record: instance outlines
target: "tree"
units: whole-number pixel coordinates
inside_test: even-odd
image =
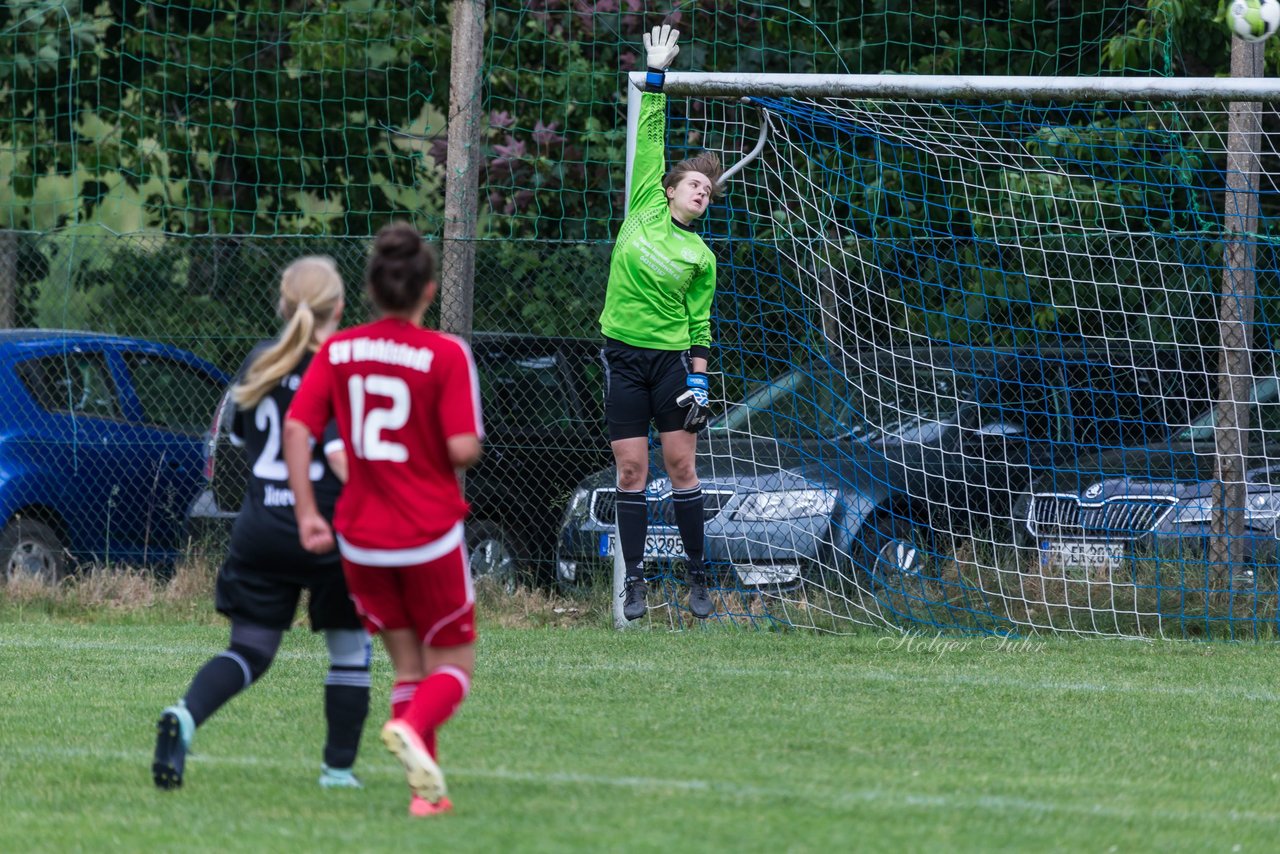
[[[0,200],[4,201],[8,227],[48,230],[89,223],[127,232],[152,230],[188,234],[369,234],[390,217],[410,217],[429,230],[438,225],[440,172],[426,156],[422,129],[443,123],[441,106],[447,97],[448,27],[446,2],[405,4],[389,0],[364,0],[340,5],[298,0],[272,2],[193,0],[160,3],[114,0],[99,4],[19,0],[0,10],[0,33],[6,34],[0,73],[14,83],[12,119],[0,127],[0,149],[14,152],[0,161]]]

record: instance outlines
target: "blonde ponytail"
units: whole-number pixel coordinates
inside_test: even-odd
[[[306,256],[291,263],[283,272],[281,278],[280,312],[286,324],[275,344],[261,353],[249,367],[242,382],[233,389],[233,399],[238,406],[246,409],[254,406],[284,377],[297,365],[306,352],[318,350],[317,331],[331,320],[342,299],[343,285],[334,261],[326,256]]]

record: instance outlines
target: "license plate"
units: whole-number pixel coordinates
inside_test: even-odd
[[[1088,572],[1099,571],[1110,571],[1119,567],[1124,559],[1124,548],[1122,544],[1114,543],[1079,542],[1064,542],[1046,541],[1041,544],[1041,559],[1044,566],[1081,570]]]
[[[655,534],[645,536],[644,557],[654,559],[683,557],[685,553],[681,537],[677,534]],[[599,553],[601,557],[608,557],[613,556],[617,549],[617,541],[616,534],[610,533],[600,534]]]

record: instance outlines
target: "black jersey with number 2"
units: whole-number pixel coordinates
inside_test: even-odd
[[[248,409],[237,407],[232,420],[231,441],[246,454],[249,474],[243,503],[232,530],[231,550],[242,559],[260,558],[253,563],[277,559],[317,559],[301,549],[294,510],[294,495],[288,484],[288,474],[283,455],[283,432],[285,415],[311,359],[307,353],[256,405]],[[327,463],[326,452],[342,448],[336,424],[331,422],[325,433],[324,444],[313,446],[310,471],[319,510],[330,521],[342,484]],[[265,342],[254,348],[239,371],[237,381],[242,380],[248,368],[259,354],[275,342]],[[338,562],[335,552],[319,558],[321,563]]]

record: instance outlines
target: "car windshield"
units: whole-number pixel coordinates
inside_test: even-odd
[[[1269,378],[1255,383],[1251,401],[1254,405],[1250,415],[1250,426],[1254,429],[1260,429],[1265,433],[1280,434],[1280,382],[1275,378]],[[1175,435],[1175,441],[1193,442],[1198,441],[1208,441],[1213,439],[1216,422],[1216,409],[1211,409],[1195,420],[1192,424]]]
[[[956,423],[960,401],[973,400],[970,382],[950,370],[924,365],[898,366],[893,375],[869,370],[846,377],[831,371],[809,373],[795,371],[760,387],[741,402],[730,407],[724,415],[710,423],[708,430],[714,435],[748,434],[785,440],[852,435],[865,441],[926,441],[942,425]]]

